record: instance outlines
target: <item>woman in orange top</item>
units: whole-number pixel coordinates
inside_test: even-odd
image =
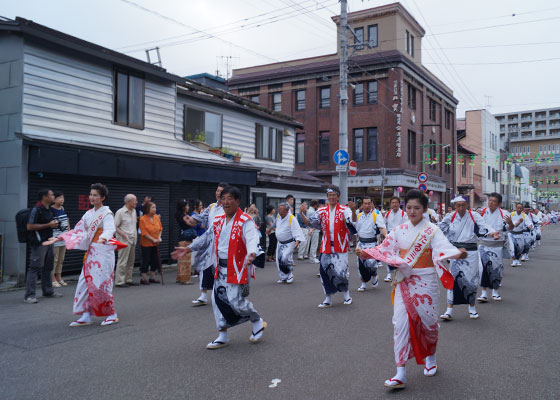
[[[144,207],[144,215],[140,218],[139,225],[141,236],[140,242],[142,255],[141,274],[140,285],[148,285],[151,283],[160,283],[160,281],[155,278],[155,273],[160,266],[160,262],[158,248],[159,243],[162,241],[161,237],[163,229],[160,218],[156,213],[156,205],[152,202],[147,202]],[[149,281],[147,278],[148,266],[150,270],[150,276]]]

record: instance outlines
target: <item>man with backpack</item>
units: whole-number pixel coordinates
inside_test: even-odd
[[[58,223],[55,219],[51,207],[55,200],[53,191],[49,189],[41,189],[38,194],[39,203],[30,210],[27,226],[27,241],[30,247],[30,263],[26,281],[26,289],[24,298],[24,302],[30,304],[34,304],[38,302],[36,295],[36,286],[38,274],[41,274],[41,284],[43,297],[55,298],[62,297],[62,294],[55,292],[52,286],[51,274],[53,267],[54,260],[53,245],[43,246],[42,243],[50,239],[53,235],[53,228],[58,227]]]

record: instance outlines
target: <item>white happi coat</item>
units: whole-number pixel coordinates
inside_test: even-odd
[[[388,232],[390,232],[396,227],[408,221],[408,217],[405,211],[400,209],[395,213],[392,209],[390,211],[386,213],[385,217],[386,227]]]
[[[59,236],[64,240],[68,250],[76,249],[87,250],[82,269],[76,289],[73,307],[73,314],[81,314],[85,312],[90,312],[97,316],[108,316],[115,313],[114,300],[112,292],[113,286],[116,246],[111,244],[94,243],[93,239],[98,229],[104,230],[98,238],[108,240],[112,239],[116,231],[113,214],[106,205],[97,210],[91,209],[85,213],[74,229]]]
[[[276,261],[279,274],[281,280],[287,280],[292,276],[293,268],[293,254],[295,245],[295,241],[299,241],[301,246],[306,239],[296,217],[292,214],[287,214],[285,217],[277,216],[274,226],[276,230],[277,245],[276,254]],[[280,243],[290,241],[293,240],[289,243]]]
[[[442,232],[436,225],[422,220],[416,227],[409,221],[394,228],[385,239],[382,244],[373,249],[365,250],[366,254],[390,264],[397,266],[396,281],[394,288],[394,312],[393,316],[394,334],[394,345],[395,363],[404,365],[409,358],[416,357],[417,364],[424,364],[424,358],[435,353],[437,343],[439,326],[438,321],[439,316],[438,309],[439,294],[438,273],[448,277],[448,272],[443,273],[441,261],[460,253],[458,249],[450,243]],[[413,248],[420,246],[419,237],[428,229],[435,232],[426,246],[424,251],[431,249],[431,259],[436,266],[421,268],[417,263],[414,268],[410,268],[401,254],[409,252]],[[446,281],[452,280],[450,275]]]
[[[211,241],[208,246],[208,247],[197,250],[193,263],[199,271],[203,271],[210,267],[215,265],[216,263],[213,247],[214,248],[212,229],[211,228],[215,222],[216,218],[224,214],[224,210],[221,204],[213,203],[205,208],[201,214],[194,214],[192,217],[197,221],[206,227],[206,231],[204,235],[208,235],[208,237]],[[201,286],[202,284],[202,278],[201,280]]]

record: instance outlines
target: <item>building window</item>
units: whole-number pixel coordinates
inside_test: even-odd
[[[299,164],[303,164],[305,159],[305,134],[302,132],[296,134],[296,163]]]
[[[416,108],[416,88],[413,86],[409,84],[408,85],[408,106],[410,109],[415,110]]]
[[[282,98],[281,93],[275,93],[271,94],[271,103],[272,107],[271,107],[273,111],[277,111],[280,112],[282,107],[281,106],[281,101],[282,103],[281,96]]]
[[[353,142],[353,155],[354,161],[362,161],[364,160],[363,156],[364,144],[364,130],[362,129],[354,129]]]
[[[434,140],[430,139],[429,142],[430,146],[429,147],[430,163],[429,168],[433,170],[437,169],[436,168],[436,162],[437,158],[436,151],[436,143]]]
[[[258,104],[259,104],[259,95],[253,95],[249,97],[250,101],[254,102]]]
[[[306,91],[304,90],[298,90],[295,95],[296,97],[296,101],[295,103],[296,107],[296,111],[300,111],[305,110],[306,95]]]
[[[490,181],[491,179],[491,168],[492,167],[488,166],[488,173],[487,177]]]
[[[368,128],[367,131],[367,160],[370,161],[376,161],[377,159],[377,150],[378,142],[377,144],[378,135],[377,128]]]
[[[256,142],[256,152],[255,157],[258,159],[269,160],[277,162],[282,162],[282,131],[278,129],[270,127],[266,127],[257,123],[255,124]]]
[[[144,116],[145,94],[145,81],[141,78],[122,71],[115,71],[115,78],[114,101],[114,123],[138,129],[144,129]]]
[[[326,131],[327,132],[320,132],[320,141],[319,158],[320,163],[329,163],[330,159],[330,132]]]
[[[408,163],[412,165],[416,165],[416,133],[412,131],[408,130]]]
[[[364,103],[364,84],[362,83],[356,83],[354,89],[354,104],[357,105],[363,105]]]
[[[450,129],[451,125],[451,119],[452,114],[449,110],[445,110],[445,127],[446,129]]]
[[[330,108],[330,87],[322,87],[324,88],[320,88],[320,108]]]
[[[355,35],[354,39],[355,49],[357,50],[361,50],[365,47],[363,46],[364,40],[364,28],[359,27],[361,28],[356,28],[354,29]]]
[[[429,119],[432,121],[436,121],[436,103],[434,100],[430,99],[429,100]]]
[[[368,26],[368,43],[370,47],[377,47],[378,45],[378,25],[376,24]]]
[[[368,93],[367,94],[367,98],[368,104],[376,104],[378,100],[378,82],[374,80],[375,81],[369,81],[367,84],[367,89]]]
[[[410,38],[410,53],[409,53],[413,58],[414,56],[414,37],[411,33]]]
[[[204,142],[212,147],[219,148],[221,147],[222,139],[222,115],[191,108],[184,106],[184,140],[189,142],[196,141]]]
[[[461,171],[462,177],[466,177],[467,175],[467,170],[466,163],[464,160],[461,167]]]

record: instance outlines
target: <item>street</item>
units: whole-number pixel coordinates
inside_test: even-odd
[[[543,228],[542,246],[530,253],[531,260],[514,269],[507,259],[501,293],[503,301],[477,305],[480,320],[469,320],[466,306],[457,306],[452,322],[442,322],[438,347],[438,374],[432,378],[423,377],[422,368],[410,360],[407,370],[407,388],[392,392],[383,386],[383,382],[394,375],[392,337],[390,284],[380,281],[379,287],[358,294],[359,281],[354,254],[350,259],[352,305],[344,307],[342,293],[333,297],[334,307],[327,309],[316,308],[323,298],[321,283],[315,275],[319,266],[297,260],[294,285],[278,285],[275,265],[269,262],[252,283],[250,299],[269,326],[259,344],[249,343],[251,325],[247,323],[230,329],[230,346],[212,352],[205,345],[217,336],[211,305],[193,308],[190,302],[198,296],[198,285],[184,286],[175,284],[175,270],[165,273],[166,284],[114,289],[120,324],[108,327],[99,327],[100,318],[91,326],[69,328],[75,283],[58,290],[65,295],[60,299],[47,299],[39,296],[37,305],[24,304],[21,290],[0,293],[0,314],[2,322],[0,333],[2,399],[66,399],[75,398],[108,399],[350,399],[404,398],[425,399],[559,399],[560,389],[557,384],[560,348],[559,298],[560,274],[556,244],[560,241],[560,229],[554,225]],[[445,296],[442,288],[440,312],[445,310]]]

